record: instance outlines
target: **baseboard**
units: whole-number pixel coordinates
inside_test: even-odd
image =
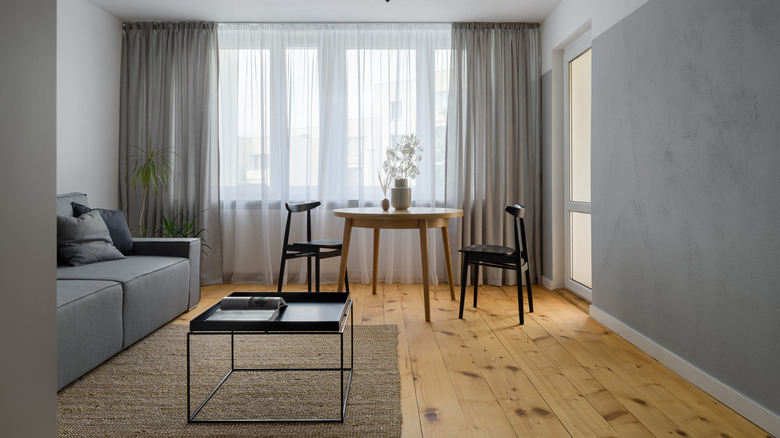
[[[592,303],[592,290],[583,288],[575,290],[574,288],[569,289],[567,288],[571,293],[590,303]]]
[[[744,417],[774,436],[780,436],[780,416],[768,410],[736,390],[721,382],[674,353],[633,329],[614,317],[595,306],[591,304],[590,311],[590,316],[614,332],[630,342],[692,383]]]
[[[541,277],[542,282],[542,286],[543,286],[549,290],[554,290],[553,284],[552,280],[551,280],[544,276]]]

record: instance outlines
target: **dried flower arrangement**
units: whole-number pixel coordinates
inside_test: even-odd
[[[411,134],[402,136],[401,141],[397,143],[394,147],[388,147],[386,154],[386,159],[383,163],[383,168],[389,179],[413,179],[420,174],[417,164],[422,158],[420,154],[424,149],[419,146],[419,142],[414,133]]]

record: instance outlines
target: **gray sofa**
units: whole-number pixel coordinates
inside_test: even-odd
[[[57,383],[59,390],[106,360],[139,340],[184,312],[196,306],[200,299],[200,238],[133,238],[133,249],[121,259],[76,266],[58,263],[57,274],[57,310],[58,344]],[[86,194],[71,193],[57,196],[57,214],[73,216],[72,201],[88,206]]]

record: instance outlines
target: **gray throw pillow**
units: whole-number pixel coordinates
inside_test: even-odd
[[[121,259],[125,256],[114,247],[107,227],[98,211],[92,211],[77,217],[72,217],[57,215],[57,241],[58,253],[69,265],[76,266],[102,261]]]
[[[96,208],[95,210],[99,212],[107,227],[113,244],[121,253],[126,254],[133,249],[133,240],[123,211]],[[86,206],[75,202],[71,202],[74,214],[77,217],[94,210]]]

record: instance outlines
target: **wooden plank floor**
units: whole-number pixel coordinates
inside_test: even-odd
[[[447,284],[431,287],[431,323],[425,322],[421,285],[380,284],[376,295],[372,295],[370,285],[351,283],[356,324],[396,324],[399,330],[399,363],[404,437],[567,437],[641,437],[664,436],[719,437],[767,437],[767,433],[694,386],[587,315],[587,304],[567,293],[534,286],[535,313],[525,315],[525,324],[519,327],[515,287],[480,286],[478,309],[472,309],[468,296],[463,320],[458,319],[458,301],[450,300]],[[202,300],[195,309],[177,318],[176,323],[186,323],[229,293],[236,291],[276,292],[276,286],[256,284],[224,284],[202,288]],[[305,286],[287,284],[285,291],[305,290]],[[335,291],[335,284],[325,284],[322,290]]]

